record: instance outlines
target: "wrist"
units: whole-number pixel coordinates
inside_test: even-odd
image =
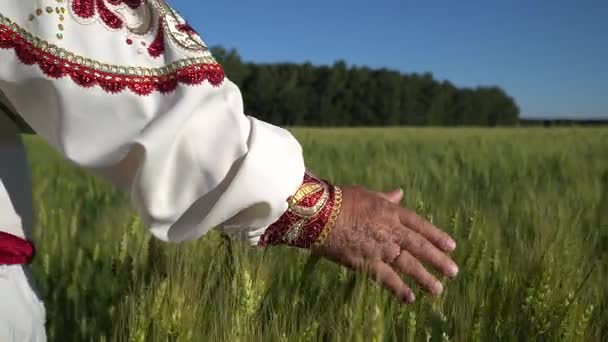
[[[333,227],[340,212],[342,200],[342,192],[340,188],[316,177],[306,171],[302,184],[294,195],[287,198],[288,209],[276,222],[269,226],[260,239],[259,245],[264,246],[281,244],[308,249],[322,245]]]

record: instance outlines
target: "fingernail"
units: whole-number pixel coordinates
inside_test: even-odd
[[[446,250],[447,248],[450,252],[451,251],[455,250],[456,246],[455,240],[449,239],[445,242]]]
[[[439,282],[436,282],[433,287],[433,293],[436,295],[441,295],[444,289],[443,285]]]
[[[406,303],[413,303],[416,299],[415,293],[411,292],[406,294],[402,297],[403,302]]]
[[[457,275],[459,271],[459,267],[454,264],[450,266],[449,267],[448,272],[451,277],[453,277]]]

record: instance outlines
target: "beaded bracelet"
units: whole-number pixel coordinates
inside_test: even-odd
[[[313,248],[321,246],[334,226],[340,212],[342,201],[342,192],[340,188],[318,178],[307,172],[301,185],[295,194],[287,199],[288,209],[277,221],[267,228],[260,240],[259,245],[263,246],[283,244],[301,248]]]

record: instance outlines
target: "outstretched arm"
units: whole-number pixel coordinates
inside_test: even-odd
[[[422,264],[429,264],[447,276],[456,276],[457,267],[447,254],[456,247],[451,238],[413,212],[398,206],[402,192],[376,193],[357,187],[339,188],[306,172],[300,146],[289,132],[245,115],[240,90],[228,80],[201,39],[181,17],[161,0],[68,0],[55,7],[38,7],[41,1],[25,0],[0,1],[0,88],[16,110],[33,129],[70,160],[99,174],[128,191],[136,208],[154,235],[163,240],[178,242],[199,237],[217,225],[231,234],[262,246],[281,244],[311,249],[316,253],[353,269],[368,269],[373,276],[402,300],[410,303],[416,296],[397,274],[402,273],[413,278],[431,293],[440,294],[443,286]]]
[[[266,227],[278,219],[287,209],[286,198],[294,193],[302,182],[305,170],[300,146],[289,132],[245,115],[239,89],[228,79],[205,45],[180,16],[162,1],[75,0],[38,8],[40,1],[12,0],[0,2],[0,88],[21,117],[42,137],[74,163],[90,169],[128,191],[136,208],[154,235],[163,240],[178,242],[199,237],[211,229],[231,219],[246,228],[246,237],[255,244]]]

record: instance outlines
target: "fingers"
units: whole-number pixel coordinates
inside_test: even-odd
[[[456,247],[455,241],[446,233],[436,227],[412,211],[404,208],[401,208],[399,215],[402,223],[425,237],[434,244],[446,252],[452,252]],[[381,192],[376,194],[394,204],[399,205],[404,195],[402,189],[398,188],[389,192]]]
[[[377,261],[370,267],[369,271],[374,280],[380,283],[404,303],[413,303],[416,297],[413,291],[408,287],[394,270],[390,266],[383,262]]]
[[[418,215],[414,212],[404,208],[400,211],[400,221],[409,228],[426,238],[436,246],[447,252],[452,252],[456,247],[455,241],[446,233],[442,231],[423,218]]]
[[[420,261],[428,263],[448,277],[455,277],[458,272],[458,268],[455,262],[448,256],[423,236],[409,229],[404,229],[400,236],[397,235],[398,243]]]
[[[407,251],[403,250],[400,255],[392,264],[395,269],[412,278],[423,288],[430,293],[437,296],[443,292],[443,285],[433,275],[428,272],[420,262]]]
[[[399,188],[388,192],[381,192],[377,193],[379,196],[395,204],[399,204],[403,198],[403,190]]]

